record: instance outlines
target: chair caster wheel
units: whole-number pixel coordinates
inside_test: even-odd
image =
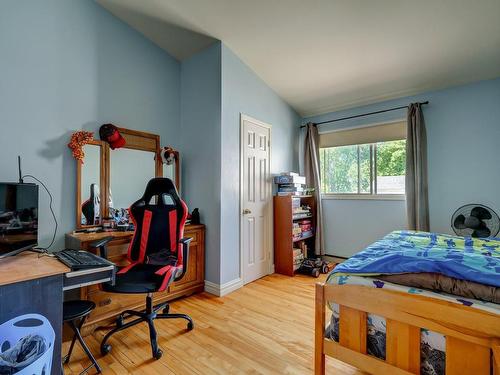
[[[111,351],[112,347],[110,344],[106,344],[102,346],[101,347],[101,355],[103,355],[103,356],[107,354]]]
[[[169,312],[170,306],[168,305],[162,310],[163,314],[168,314]]]
[[[154,356],[153,354],[154,358],[158,360],[159,359],[162,357],[163,353],[161,349],[157,349],[154,354]]]
[[[187,326],[187,330],[189,331],[193,330],[194,326],[192,322],[188,322]]]

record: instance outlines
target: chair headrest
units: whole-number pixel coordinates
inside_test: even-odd
[[[171,179],[158,177],[152,179],[148,182],[147,186],[143,195],[133,206],[139,205],[150,202],[151,198],[155,196],[160,196],[164,194],[168,194],[173,200],[177,204],[179,204],[181,200],[176,189],[175,185]],[[161,198],[159,204],[165,203]]]

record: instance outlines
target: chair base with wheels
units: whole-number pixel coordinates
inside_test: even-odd
[[[127,310],[121,313],[117,318],[115,328],[106,334],[101,343],[100,351],[102,355],[108,354],[111,350],[111,345],[107,343],[108,339],[114,334],[143,322],[148,323],[152,353],[153,358],[158,359],[162,357],[163,351],[158,347],[157,338],[157,333],[154,324],[154,319],[183,319],[187,320],[187,330],[189,331],[194,328],[193,320],[187,314],[173,314],[169,313],[169,303],[163,303],[153,306],[153,297],[152,293],[149,293],[146,298],[146,307],[145,311],[141,311]],[[126,319],[131,317],[137,317],[129,322],[125,322]]]

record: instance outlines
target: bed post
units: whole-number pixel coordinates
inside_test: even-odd
[[[325,318],[324,285],[317,282],[315,292],[315,336],[314,359],[314,375],[325,375],[325,365],[324,342]]]
[[[496,375],[500,375],[500,345],[495,345],[492,347],[493,359],[493,374]]]

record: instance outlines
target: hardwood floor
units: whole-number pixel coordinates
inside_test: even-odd
[[[99,344],[106,331],[98,331],[85,339],[102,367],[104,374],[174,374],[178,375],[241,374],[313,374],[313,333],[314,283],[325,279],[325,274],[319,279],[303,276],[292,278],[274,274],[252,283],[222,298],[203,293],[176,301],[171,304],[171,312],[187,313],[194,319],[195,329],[187,333],[184,321],[170,320],[155,321],[159,337],[159,344],[165,355],[159,360],[152,360],[147,325],[140,325],[117,334],[109,341],[113,346],[111,353],[102,358],[99,352]],[[69,365],[65,366],[65,374],[78,374],[90,364],[77,344]],[[327,373],[345,375],[362,374],[349,366],[332,359],[327,359]],[[67,352],[68,342],[63,347],[63,353]],[[89,373],[96,373],[92,368]]]

